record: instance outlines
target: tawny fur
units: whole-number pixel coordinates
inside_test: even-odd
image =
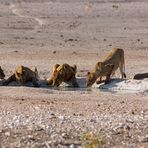
[[[38,80],[38,72],[36,67],[34,66],[30,68],[26,67],[25,67],[21,65],[22,66],[18,66],[15,70],[14,74],[7,79],[4,83],[4,85],[7,85],[13,81],[17,81],[19,84],[24,85],[28,82],[31,81],[35,87],[38,87],[39,86],[37,82]]]
[[[78,86],[75,75],[76,75],[77,69],[76,65],[71,66],[67,64],[61,64],[63,65],[56,64],[53,68],[53,70],[51,78],[49,79],[47,84],[49,85],[56,86],[58,87],[62,82],[66,82],[71,81],[73,86],[74,87],[78,87]]]
[[[113,75],[118,68],[120,69],[121,76],[122,78],[126,77],[125,72],[125,68],[124,53],[123,49],[115,48],[113,48],[105,58],[103,58],[101,62],[97,62],[92,72],[88,72],[88,74],[86,80],[86,85],[88,86],[92,86],[97,80],[97,83],[101,83],[101,78],[105,76],[106,78],[105,82],[108,83],[110,79],[110,76]]]

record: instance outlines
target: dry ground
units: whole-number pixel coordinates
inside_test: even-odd
[[[10,76],[16,66],[21,64],[26,66],[37,65],[41,80],[47,78],[51,75],[52,66],[57,63],[62,63],[77,64],[78,68],[78,76],[85,76],[95,63],[113,47],[119,47],[125,49],[126,70],[127,78],[133,78],[134,74],[142,72],[148,72],[148,2],[143,0],[139,1],[133,0],[57,0],[0,0],[0,64],[6,73],[6,77]],[[82,138],[85,133],[93,132],[97,136],[106,144],[99,144],[104,147],[148,147],[148,92],[136,93],[117,93],[105,92],[94,89],[68,90],[61,89],[57,90],[50,88],[35,88],[11,86],[6,87],[0,86],[0,147],[48,147],[83,147],[85,142]]]

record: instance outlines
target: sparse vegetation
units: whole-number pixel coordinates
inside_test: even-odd
[[[101,148],[105,143],[104,139],[101,137],[91,132],[85,134],[83,134],[81,138],[83,147],[86,148]]]

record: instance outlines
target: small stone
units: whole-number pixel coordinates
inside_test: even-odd
[[[5,132],[5,134],[6,136],[10,136],[10,132]]]
[[[69,136],[65,133],[62,133],[62,137],[65,138]]]
[[[148,136],[147,134],[144,138],[144,136],[140,137],[139,138],[139,142],[146,143],[148,143]]]
[[[96,123],[96,120],[94,119],[90,119],[90,122],[92,122]]]
[[[63,121],[64,121],[65,117],[63,116],[59,116],[58,118]]]
[[[49,144],[46,142],[45,144],[46,148],[51,148]]]
[[[56,54],[56,51],[53,51],[53,54]]]
[[[132,109],[132,114],[136,114],[135,113]]]
[[[122,104],[126,102],[122,101],[120,103]]]
[[[74,51],[75,52],[71,53],[76,55],[78,53]]]
[[[112,5],[112,8],[118,9],[119,6],[117,5]]]
[[[70,148],[76,148],[76,147],[73,143],[72,145],[71,143]]]
[[[118,126],[114,128],[113,129],[115,135],[127,133],[130,129],[131,128],[127,125],[120,125],[122,126]]]

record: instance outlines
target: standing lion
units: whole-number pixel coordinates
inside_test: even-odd
[[[92,86],[95,82],[100,83],[102,81],[102,77],[106,77],[105,82],[106,83],[108,83],[110,80],[110,76],[113,75],[118,68],[120,69],[121,77],[124,78],[126,77],[125,70],[125,66],[124,53],[123,49],[115,48],[113,48],[105,58],[103,58],[101,62],[97,62],[93,70],[91,71],[93,72],[88,72],[86,80],[86,84],[88,88],[89,87]]]

